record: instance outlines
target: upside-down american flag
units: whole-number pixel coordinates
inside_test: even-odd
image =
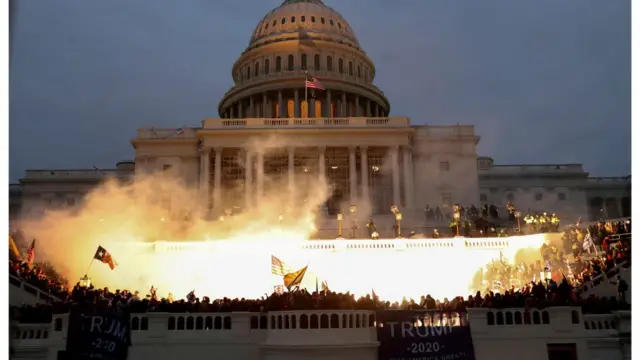
[[[306,76],[305,81],[305,87],[308,88],[321,90],[325,90],[324,86],[314,77],[308,76]]]

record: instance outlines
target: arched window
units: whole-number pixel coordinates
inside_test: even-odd
[[[286,21],[286,18],[283,17],[281,20],[281,24],[283,24],[284,25]]]
[[[295,16],[292,16],[291,19],[291,23],[295,23],[296,19]]]
[[[361,78],[361,68],[359,64],[357,67],[357,77],[360,78]]]
[[[344,70],[343,59],[339,59],[338,68],[339,73],[344,73]]]
[[[303,53],[302,55],[301,53],[301,69],[303,70],[307,70],[307,55]]]
[[[272,25],[272,27],[275,27],[277,23],[277,20],[274,19]]]
[[[247,66],[246,71],[246,78],[249,79],[251,78],[251,71],[250,66]]]
[[[301,22],[305,22],[306,19],[304,15],[302,16],[301,17]]]
[[[321,17],[321,24],[325,24],[325,18],[323,17]]]
[[[281,70],[281,57],[279,56],[277,57],[276,58],[276,68],[275,70],[276,72],[280,72]]]
[[[311,16],[311,22],[314,23],[316,22],[316,20],[315,16]]]
[[[320,69],[320,57],[317,53],[315,56],[314,54],[314,69],[317,71],[321,70]]]
[[[353,76],[353,64],[350,60],[348,64],[349,68],[349,76]]]
[[[293,71],[294,69],[294,57],[293,55],[289,55],[288,58],[288,63],[287,70],[289,71]]]
[[[254,77],[260,76],[259,75],[259,64],[257,61],[254,66]]]
[[[327,71],[333,71],[333,61],[331,56],[327,56],[327,63],[326,65]]]
[[[270,70],[270,61],[269,59],[265,59],[264,68],[264,72],[265,74],[269,74]]]

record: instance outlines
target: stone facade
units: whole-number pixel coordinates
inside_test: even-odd
[[[160,313],[132,314],[132,344],[127,354],[130,359],[160,358],[221,359],[298,359],[302,358],[325,359],[378,359],[378,343],[375,312],[362,310],[319,310],[315,311],[287,311],[263,313],[251,313],[247,312],[178,314]],[[576,359],[611,360],[631,359],[631,348],[628,338],[632,314],[627,311],[604,315],[582,315],[579,308],[559,307],[530,311],[533,321],[523,323],[524,309],[469,309],[467,320],[470,327],[476,359],[512,360],[515,353],[522,360],[534,360],[550,358],[549,353],[560,344],[572,351]],[[56,359],[60,351],[65,351],[69,316],[65,314],[54,315],[51,324],[12,324],[10,339],[13,358],[34,359]]]
[[[611,218],[630,215],[630,178],[589,178],[580,164],[524,165],[494,165],[490,158],[478,157],[476,147],[480,139],[471,125],[439,126],[413,125],[407,117],[389,117],[391,103],[374,83],[376,68],[359,43],[350,25],[342,16],[319,0],[287,0],[264,17],[255,27],[249,44],[232,67],[234,86],[225,93],[218,107],[218,118],[207,118],[197,127],[174,129],[140,129],[132,144],[135,149],[135,172],[132,164],[112,170],[30,170],[10,192],[12,219],[20,213],[32,216],[47,208],[74,207],[81,203],[83,195],[107,177],[130,178],[135,174],[163,173],[178,177],[187,187],[199,189],[204,208],[220,213],[232,206],[251,207],[275,189],[292,194],[318,179],[325,179],[330,188],[324,222],[333,225],[335,216],[353,204],[374,217],[391,217],[390,207],[398,204],[409,226],[420,231],[425,227],[422,209],[427,205],[441,207],[448,216],[450,204],[477,205],[493,203],[503,210],[507,201],[511,201],[521,210],[554,212],[571,222],[580,215],[585,219]],[[323,89],[308,89],[306,81],[316,78]]]

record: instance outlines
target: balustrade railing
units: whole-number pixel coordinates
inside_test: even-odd
[[[9,274],[10,291],[14,291],[21,290],[32,295],[40,302],[60,301],[58,298],[42,290],[37,287],[26,282],[20,278],[14,275]]]

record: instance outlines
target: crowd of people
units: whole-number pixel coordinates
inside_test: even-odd
[[[257,299],[219,299],[199,298],[193,291],[185,299],[159,298],[152,287],[146,296],[126,290],[111,290],[107,288],[83,287],[78,283],[69,291],[64,283],[48,278],[38,266],[29,267],[25,262],[10,262],[10,273],[56,297],[50,303],[33,306],[11,307],[12,319],[23,323],[50,322],[54,313],[66,313],[73,307],[86,309],[127,307],[132,313],[157,312],[170,312],[174,313],[250,311],[255,312],[312,309],[366,309],[373,310],[396,309],[461,310],[468,308],[479,307],[501,308],[516,307],[528,309],[556,306],[578,306],[586,313],[603,313],[630,308],[625,289],[618,279],[618,297],[600,298],[593,295],[582,299],[575,289],[595,276],[624,262],[631,264],[630,242],[619,240],[606,246],[600,245],[597,253],[580,252],[577,257],[590,256],[588,260],[576,260],[572,263],[560,263],[557,257],[562,258],[563,254],[555,247],[548,246],[540,249],[546,266],[541,272],[549,272],[554,266],[558,266],[551,277],[540,277],[542,264],[523,268],[524,276],[520,284],[507,283],[506,279],[514,277],[513,273],[505,274],[508,263],[501,270],[494,264],[493,272],[502,276],[503,285],[499,288],[488,287],[482,294],[479,290],[475,295],[439,300],[427,295],[418,300],[404,299],[400,302],[383,301],[374,293],[358,298],[349,293],[340,293],[329,290],[311,292],[301,289],[283,293],[276,293]],[[606,240],[617,227],[605,227],[605,231],[594,234],[597,243],[606,244]],[[565,239],[572,239],[573,233],[579,238],[578,229],[571,229]],[[566,276],[562,269],[568,272],[572,265],[575,270],[573,276]],[[578,263],[585,267],[581,272]]]

